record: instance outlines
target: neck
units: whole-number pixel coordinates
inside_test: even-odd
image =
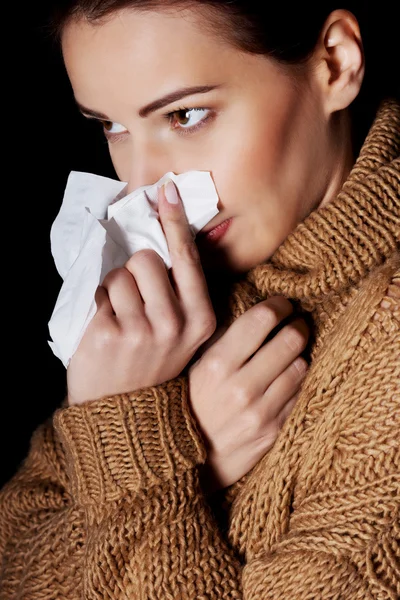
[[[350,173],[338,194],[323,206],[314,211],[292,232],[267,263],[257,266],[248,273],[248,278],[264,296],[280,294],[299,300],[310,309],[330,296],[356,285],[374,269],[391,258],[400,247],[400,181],[399,177],[400,127],[400,103],[395,98],[389,98],[382,102],[373,123]]]
[[[347,109],[333,115],[333,122],[332,126],[335,130],[333,151],[332,152],[332,165],[326,190],[318,206],[321,207],[326,205],[336,198],[344,183],[347,179],[350,173],[355,161],[352,139],[352,126],[349,111]]]

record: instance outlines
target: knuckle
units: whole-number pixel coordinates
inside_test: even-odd
[[[272,307],[266,304],[257,304],[253,309],[253,315],[257,324],[254,325],[258,326],[260,323],[268,327],[272,326],[277,317],[277,311]]]
[[[299,357],[292,363],[291,368],[291,373],[295,381],[297,381],[303,378],[308,369],[308,365],[307,361],[303,358]]]
[[[144,346],[149,340],[152,334],[150,325],[143,320],[136,320],[132,326],[125,330],[125,336],[124,336],[131,351],[139,348],[143,348]]]
[[[246,418],[248,417],[248,413],[247,409],[251,406],[252,402],[251,394],[246,386],[242,385],[237,385],[234,389],[232,395],[232,399],[235,405],[239,410],[246,411]]]
[[[165,317],[157,327],[157,336],[160,341],[164,343],[170,344],[175,343],[179,340],[182,333],[183,327],[183,323],[181,319],[174,313]]]
[[[142,249],[137,251],[129,258],[125,264],[125,269],[132,270],[136,264],[143,262],[149,262],[147,261],[157,260],[160,258],[158,254],[155,250],[151,249]]]
[[[208,375],[212,377],[219,377],[224,376],[226,368],[223,359],[219,356],[210,352],[204,362],[204,365],[206,368]]]
[[[104,351],[108,349],[112,349],[118,340],[120,332],[118,327],[114,321],[110,319],[101,319],[96,322],[95,326],[92,330],[93,347],[96,352],[100,352]]]
[[[196,265],[200,264],[200,259],[197,247],[195,243],[191,240],[183,242],[176,246],[170,249],[171,260],[174,262],[180,261]]]
[[[272,296],[265,301],[259,304],[260,306],[264,306],[268,308],[270,316],[274,321],[274,325],[285,317],[293,312],[293,306],[289,300],[283,296]]]
[[[292,304],[286,297],[282,296],[271,296],[264,302],[269,305],[268,306],[272,307],[276,310],[280,311],[285,310],[292,312],[293,310],[293,306]]]
[[[260,323],[265,328],[271,329],[276,326],[285,315],[292,311],[292,306],[288,300],[282,297],[273,297],[266,301],[255,305],[251,310],[253,311],[255,320],[256,321],[255,326],[259,326]]]
[[[164,222],[172,224],[171,226],[177,229],[182,229],[180,228],[188,227],[187,222],[187,221],[178,209],[178,211],[172,210],[174,211],[169,211],[167,215],[163,214],[163,220]]]
[[[215,314],[211,313],[208,313],[202,316],[199,316],[196,326],[196,342],[201,343],[209,339],[214,333],[216,329],[217,325],[217,320]]]
[[[119,268],[115,268],[108,273],[104,279],[102,285],[103,287],[107,287],[114,282],[127,276],[126,270],[122,267],[117,267]]]
[[[290,416],[291,410],[287,409],[280,412],[278,416],[276,418],[274,422],[274,428],[276,432],[276,436],[277,436],[279,432],[283,427],[289,416]]]
[[[163,210],[162,215],[162,221],[165,223],[173,223],[175,227],[181,227],[185,226],[188,227],[187,220],[186,216],[183,210],[179,210],[182,208],[182,202],[180,199],[179,202],[172,207],[170,204],[170,208],[174,210],[166,210],[168,211]]]
[[[295,325],[291,324],[284,329],[284,340],[289,349],[297,353],[301,352],[305,348],[307,340],[307,336],[304,330],[297,328]]]
[[[298,390],[292,397],[284,406],[277,416],[274,419],[271,424],[275,428],[278,434],[292,413],[295,406],[298,400],[299,396]]]
[[[260,436],[257,436],[255,441],[254,448],[257,452],[258,455],[262,456],[271,449],[275,442],[278,436],[279,431],[276,425],[272,424],[262,431]]]
[[[276,441],[278,437],[280,431],[283,425],[283,422],[281,425],[278,419],[276,419],[271,423],[269,424],[268,429],[268,435],[267,437],[269,445],[272,446]]]
[[[254,439],[259,437],[262,431],[262,420],[261,416],[257,410],[254,408],[248,410],[241,415],[241,421],[243,429],[248,437]]]

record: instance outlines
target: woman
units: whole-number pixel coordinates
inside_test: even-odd
[[[111,272],[97,292],[97,311],[67,369],[68,397],[53,419],[36,431],[26,463],[2,491],[2,599],[241,598],[396,599],[400,592],[399,552],[399,286],[400,106],[394,97],[381,102],[365,139],[357,140],[352,112],[363,85],[365,61],[359,24],[353,13],[328,4],[303,20],[297,7],[265,8],[254,2],[176,2],[72,0],[64,3],[56,22],[68,75],[81,112],[103,124],[115,170],[131,189],[157,181],[166,171],[210,170],[220,198],[219,214],[193,244],[177,192],[172,182],[160,190],[159,211],[174,266],[169,274],[155,252],[136,253],[122,269]],[[309,370],[303,357],[309,333],[300,313],[312,323]]]

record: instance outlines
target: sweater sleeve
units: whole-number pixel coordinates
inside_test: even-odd
[[[82,405],[57,409],[53,419],[34,434],[30,452],[22,468],[2,490],[0,511],[2,563],[0,593],[1,600],[89,600],[206,599],[241,599],[241,565],[221,533],[199,483],[198,467],[206,458],[203,442],[188,408],[186,376],[136,393],[106,398]]]
[[[228,536],[224,537],[199,483],[199,466],[206,460],[204,445],[188,406],[186,377],[177,378],[160,386],[58,410],[53,419],[34,434],[30,452],[20,471],[2,490],[0,502],[0,596],[2,600],[226,600],[292,599],[299,600],[395,600],[400,593],[399,557],[399,365],[397,349],[400,343],[397,286],[371,323],[352,372],[319,391],[322,395],[315,398],[315,426],[308,442],[290,449],[294,424],[300,430],[304,423],[287,423],[269,456],[285,457],[290,452],[289,466],[302,463],[302,469],[286,471],[277,464],[262,476],[269,484],[264,490],[257,469],[242,490],[241,507],[231,523]],[[321,411],[322,403],[332,393],[328,408]]]

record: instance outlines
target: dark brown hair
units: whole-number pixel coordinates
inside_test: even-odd
[[[212,30],[238,48],[247,52],[273,56],[282,62],[297,63],[306,60],[315,46],[321,29],[328,15],[336,8],[349,8],[359,20],[364,2],[345,2],[345,7],[335,2],[302,3],[298,2],[267,2],[259,0],[60,0],[52,16],[51,28],[56,38],[60,39],[64,27],[71,20],[83,18],[93,24],[100,24],[117,11],[131,8],[138,11],[147,12],[154,10],[177,10],[194,7],[206,16],[205,23],[209,23]]]

